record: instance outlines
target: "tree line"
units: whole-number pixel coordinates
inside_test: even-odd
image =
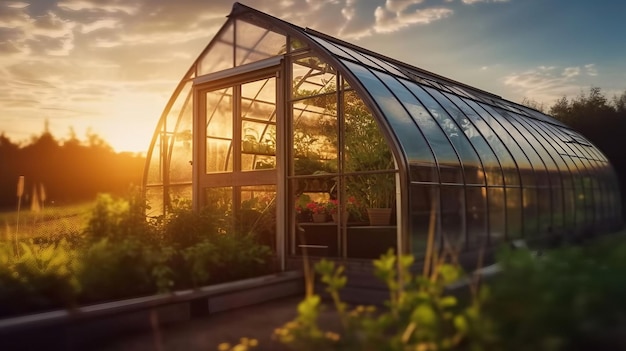
[[[17,184],[20,176],[24,176],[24,197],[23,204],[29,204],[34,197],[45,198],[47,204],[62,204],[93,200],[97,194],[103,192],[115,194],[127,193],[131,185],[141,185],[143,167],[146,159],[142,156],[130,153],[116,153],[109,144],[95,133],[87,133],[86,139],[81,141],[71,132],[67,140],[58,140],[45,128],[41,135],[32,137],[28,144],[12,142],[4,133],[0,133],[0,209],[14,209],[17,203]]]
[[[560,97],[546,112],[584,135],[604,153],[612,164],[620,181],[623,209],[626,215],[626,90],[620,95],[609,98],[597,87],[592,87],[586,92],[582,92],[574,98]],[[545,106],[525,97],[521,104],[543,111]]]

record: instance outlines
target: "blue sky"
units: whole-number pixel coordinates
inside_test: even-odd
[[[232,6],[232,1],[212,0],[50,0],[4,1],[0,2],[0,130],[15,141],[22,141],[42,131],[45,119],[49,120],[50,130],[60,139],[67,138],[72,126],[80,139],[90,129],[104,137],[118,150],[145,151],[161,111],[180,78],[224,21]],[[519,102],[525,97],[550,105],[561,96],[573,97],[592,86],[600,87],[609,98],[626,90],[626,2],[606,0],[334,0],[242,0],[245,4],[298,25],[307,26],[397,59]]]

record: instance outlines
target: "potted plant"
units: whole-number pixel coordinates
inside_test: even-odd
[[[326,206],[324,203],[316,202],[317,201],[312,201],[307,204],[307,209],[311,211],[312,215],[311,214],[313,222],[318,223],[322,223],[327,221],[328,213]]]
[[[343,219],[344,223],[351,221],[358,221],[362,220],[362,211],[360,206],[358,202],[354,196],[349,196],[346,200],[344,206]],[[339,201],[335,199],[330,199],[326,204],[326,209],[333,219],[335,223],[339,223],[339,213],[340,205]]]
[[[392,209],[395,201],[395,174],[383,173],[381,174],[366,175],[362,176],[362,183],[363,199],[369,219],[370,225],[376,225],[380,226],[389,225],[391,218]]]

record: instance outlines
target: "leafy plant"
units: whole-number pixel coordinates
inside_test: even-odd
[[[20,257],[13,256],[11,245],[4,243],[0,243],[0,301],[10,301],[10,303],[0,303],[0,317],[8,316],[48,309],[74,306],[81,286],[75,276],[76,266],[75,258],[66,241],[62,240],[55,245],[51,245],[42,248],[31,242],[20,242]]]
[[[585,247],[566,247],[550,251],[539,256],[528,250],[503,250],[499,258],[504,271],[491,286],[492,293],[485,306],[485,310],[497,323],[500,348],[510,350],[520,350],[524,349],[547,350],[625,349],[626,345],[623,335],[623,329],[626,324],[626,304],[623,298],[626,294],[626,284],[620,277],[626,276],[626,246],[619,237]]]
[[[298,317],[275,331],[275,337],[294,350],[447,350],[456,348],[463,344],[470,347],[480,346],[479,339],[470,337],[479,326],[486,327],[486,323],[480,319],[480,299],[476,299],[467,307],[459,306],[456,297],[445,294],[444,286],[461,278],[462,272],[458,267],[447,264],[438,265],[429,276],[415,276],[409,271],[414,260],[412,256],[396,256],[390,251],[374,262],[376,276],[386,283],[390,294],[386,310],[379,310],[373,306],[358,306],[352,309],[340,299],[340,291],[347,282],[342,265],[337,268],[333,262],[322,260],[314,268],[320,275],[333,302],[340,324],[337,330],[324,330],[318,323],[319,314],[322,307],[319,295],[309,295],[298,307]]]

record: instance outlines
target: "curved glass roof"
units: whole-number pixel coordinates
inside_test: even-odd
[[[237,68],[254,69],[254,65],[300,50],[310,50],[336,70],[359,95],[375,116],[394,153],[403,181],[417,193],[428,186],[438,186],[442,190],[457,186],[474,187],[484,196],[501,197],[504,203],[516,202],[520,212],[502,210],[509,223],[525,226],[524,233],[539,230],[548,231],[573,225],[590,228],[601,222],[611,224],[621,223],[621,207],[616,176],[606,157],[583,135],[550,116],[487,92],[384,56],[307,28],[299,27],[240,4],[236,3],[226,23],[182,79],[162,115],[150,147],[145,175],[146,192],[155,213],[161,213],[171,199],[178,197],[190,197],[192,176],[191,162],[193,141],[192,128],[194,79],[219,79],[222,71]],[[469,189],[463,202],[467,211],[471,202]],[[487,202],[480,205],[494,211],[497,206]],[[551,214],[547,220],[540,215],[546,207]],[[409,195],[408,207],[417,201]]]

